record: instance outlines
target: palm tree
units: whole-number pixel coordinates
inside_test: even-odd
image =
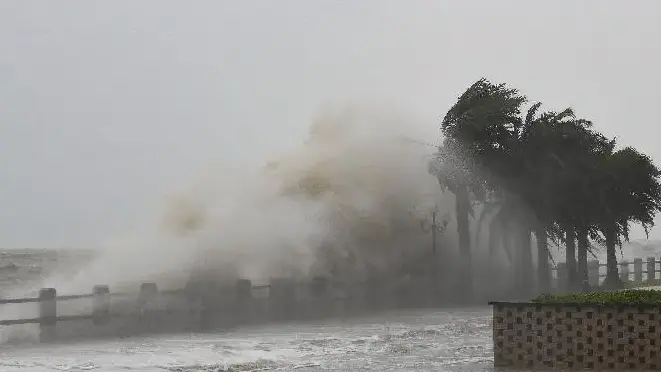
[[[521,170],[523,180],[520,190],[529,212],[522,216],[522,221],[528,221],[530,230],[534,232],[537,244],[538,265],[537,269],[539,291],[546,293],[550,290],[550,280],[548,243],[549,233],[557,235],[557,230],[554,225],[555,210],[554,195],[556,185],[555,180],[555,175],[561,167],[561,158],[567,144],[562,143],[559,130],[565,125],[567,120],[573,119],[574,115],[572,109],[567,109],[559,113],[548,111],[538,116],[537,112],[542,103],[536,103],[528,111],[523,125],[518,135],[523,166]]]
[[[458,243],[461,260],[461,265],[459,278],[462,288],[461,293],[470,296],[473,290],[472,277],[472,257],[470,249],[469,226],[469,217],[472,213],[472,208],[470,202],[470,194],[481,196],[485,191],[484,181],[478,177],[476,172],[473,172],[474,164],[461,143],[446,138],[443,145],[439,147],[434,159],[430,165],[430,172],[436,176],[441,187],[450,191],[454,194],[456,199],[455,206],[458,236]]]
[[[612,145],[604,137],[590,130],[592,124],[588,121],[576,118],[572,108],[559,112],[548,111],[537,115],[540,103],[530,107],[522,124],[512,126],[511,135],[502,147],[507,148],[509,157],[505,160],[506,168],[500,167],[497,184],[508,191],[508,198],[501,198],[501,207],[490,224],[490,230],[495,227],[498,234],[506,234],[504,227],[508,224],[518,226],[517,239],[521,261],[516,264],[525,291],[530,290],[532,264],[531,259],[530,234],[532,230],[537,240],[538,272],[539,291],[546,292],[550,289],[550,274],[548,264],[548,239],[567,242],[566,256],[569,267],[569,282],[576,289],[578,280],[575,253],[576,232],[580,232],[579,243],[579,271],[587,281],[587,254],[589,246],[588,236],[595,234],[593,213],[588,215],[585,211],[577,210],[576,205],[589,206],[588,210],[595,210],[595,204],[586,204],[585,200],[590,201],[592,191],[577,192],[576,185],[583,181],[586,170],[584,165],[592,165],[593,154]]]
[[[532,268],[530,233],[534,232],[537,244],[538,265],[537,270],[539,291],[547,293],[550,289],[550,279],[548,239],[561,240],[563,232],[558,223],[557,193],[559,188],[557,175],[571,159],[566,156],[576,144],[572,136],[567,135],[567,128],[571,126],[575,131],[585,129],[589,123],[576,119],[573,110],[567,109],[561,112],[546,111],[537,116],[541,103],[536,103],[530,107],[525,118],[520,126],[514,126],[508,147],[510,156],[507,162],[509,169],[507,173],[501,174],[501,183],[517,198],[511,198],[520,235],[520,251],[524,259],[522,270],[524,283],[531,283],[530,272]]]
[[[567,281],[569,289],[576,290],[586,285],[588,280],[587,261],[588,251],[590,246],[588,237],[595,236],[594,214],[598,215],[599,205],[594,203],[593,194],[589,187],[591,179],[586,176],[593,163],[594,156],[612,148],[613,143],[600,134],[591,129],[593,125],[590,121],[576,117],[571,109],[564,110],[566,120],[558,121],[554,127],[558,144],[554,157],[559,160],[559,166],[553,173],[555,183],[552,202],[557,225],[561,234],[560,240],[564,240],[566,248],[566,262],[568,266],[568,276]]]
[[[621,244],[623,240],[628,240],[630,223],[639,223],[647,233],[654,224],[654,217],[661,209],[661,186],[658,179],[661,172],[653,163],[650,158],[630,146],[613,153],[603,155],[600,164],[600,188],[598,194],[604,207],[599,224],[605,239],[607,256],[607,273],[603,286],[616,288],[621,286],[618,274],[616,255],[616,246]]]
[[[587,284],[587,255],[593,241],[607,243],[609,282],[617,279],[615,247],[628,237],[629,223],[639,223],[647,230],[652,226],[655,213],[661,209],[661,188],[658,181],[660,172],[647,157],[630,148],[614,152],[615,143],[593,129],[590,121],[576,118],[572,109],[557,112],[547,111],[538,115],[539,103],[532,105],[523,119],[520,108],[527,100],[518,90],[480,79],[465,91],[443,119],[441,128],[445,138],[430,166],[430,170],[438,179],[440,185],[455,194],[459,248],[462,259],[463,293],[471,294],[471,244],[469,232],[469,220],[473,212],[470,199],[486,201],[478,222],[478,229],[489,214],[493,217],[489,223],[489,251],[493,253],[501,245],[512,262],[515,255],[521,260],[514,264],[524,288],[532,282],[531,232],[536,236],[538,263],[537,271],[540,290],[544,292],[549,289],[548,238],[565,243],[570,288],[577,289],[581,283]],[[518,256],[509,249],[510,243],[517,247]]]
[[[537,267],[539,290],[547,293],[550,288],[550,280],[548,239],[559,240],[561,231],[556,222],[555,193],[557,188],[556,173],[561,170],[564,161],[571,161],[563,156],[572,144],[565,132],[565,126],[586,126],[585,122],[576,120],[571,108],[560,112],[546,112],[536,115],[541,104],[537,103],[530,107],[524,120],[514,121],[508,128],[508,136],[500,136],[499,149],[503,150],[499,164],[490,164],[491,185],[499,191],[490,195],[498,197],[484,208],[479,219],[478,228],[490,212],[494,216],[489,225],[489,236],[490,252],[494,252],[501,239],[506,249],[513,235],[519,261],[515,265],[519,282],[517,286],[527,295],[533,290],[531,233],[534,232],[537,244],[538,267]],[[511,259],[512,254],[505,249]]]
[[[502,84],[494,84],[484,79],[480,79],[468,88],[446,114],[441,123],[441,129],[445,139],[429,169],[437,176],[441,186],[447,188],[455,194],[459,251],[462,258],[462,271],[465,276],[461,282],[464,284],[463,293],[469,295],[473,292],[472,279],[472,259],[469,226],[469,218],[473,211],[470,202],[470,198],[484,199],[490,188],[490,174],[504,163],[498,161],[508,155],[502,144],[508,141],[511,126],[519,124],[520,107],[527,100],[515,89],[511,89]]]

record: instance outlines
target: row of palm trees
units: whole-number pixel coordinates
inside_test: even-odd
[[[430,165],[430,170],[438,179],[441,186],[455,194],[459,249],[464,276],[460,281],[465,287],[461,290],[469,294],[473,287],[471,279],[471,250],[470,217],[476,218],[480,227],[486,220],[490,253],[501,247],[514,250],[519,261],[513,266],[525,291],[531,291],[534,276],[531,237],[535,236],[538,258],[537,281],[540,292],[550,291],[549,241],[565,247],[568,279],[572,290],[587,289],[587,253],[596,246],[605,245],[607,253],[607,275],[602,285],[609,287],[619,286],[616,252],[618,246],[629,237],[630,225],[638,223],[647,231],[652,227],[655,214],[661,210],[661,173],[648,156],[631,147],[616,149],[616,141],[598,132],[589,120],[577,117],[571,107],[559,112],[542,110],[541,103],[528,104],[528,99],[518,90],[503,84],[495,84],[482,78],[466,90],[443,118],[441,126],[444,139]],[[481,216],[474,216],[473,209],[476,202],[483,204]]]

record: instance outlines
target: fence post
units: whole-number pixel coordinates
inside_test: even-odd
[[[600,265],[599,260],[589,260],[588,263],[587,267],[588,271],[588,279],[589,285],[593,288],[595,288],[599,286],[600,282]]]
[[[620,268],[619,273],[620,271],[620,279],[625,282],[629,282],[629,262],[628,260],[624,260],[619,263]]]
[[[635,258],[634,261],[634,281],[636,282],[636,286],[642,284],[643,265],[642,258]]]
[[[653,284],[655,282],[656,278],[656,262],[655,257],[648,257],[647,260],[647,280],[649,284]]]
[[[565,262],[559,262],[557,265],[556,276],[557,274],[557,289],[558,291],[563,292],[568,290],[568,285],[567,266]]]
[[[95,325],[100,325],[108,323],[110,319],[110,306],[109,287],[106,285],[97,285],[93,287],[93,309],[92,320]]]
[[[48,342],[56,339],[57,309],[57,302],[56,298],[57,296],[56,289],[52,288],[43,288],[39,291],[40,327],[40,342]]]
[[[139,320],[142,326],[149,328],[153,327],[154,319],[154,310],[155,304],[158,294],[158,288],[156,283],[141,283],[140,290],[138,298],[138,310]]]

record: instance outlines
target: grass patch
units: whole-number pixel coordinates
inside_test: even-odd
[[[603,292],[598,292],[542,295],[532,300],[533,303],[552,304],[580,303],[591,304],[618,305],[629,305],[652,304],[661,305],[661,291],[655,290],[621,290],[623,291]]]
[[[627,288],[636,288],[654,286],[661,286],[661,279],[656,279],[652,281],[650,281],[644,280],[640,282],[632,281],[628,281],[624,282],[624,287]]]

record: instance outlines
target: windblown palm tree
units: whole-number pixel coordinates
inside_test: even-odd
[[[483,199],[490,189],[491,174],[503,165],[499,160],[507,156],[507,151],[502,145],[508,141],[511,126],[520,124],[520,107],[527,99],[516,90],[509,88],[502,84],[497,85],[481,78],[464,92],[442,120],[441,129],[445,139],[430,167],[431,171],[436,175],[442,187],[447,188],[456,195],[456,207],[459,250],[462,258],[462,271],[465,276],[461,281],[464,285],[464,293],[470,295],[472,291],[472,261],[469,226],[469,218],[473,211],[470,202],[471,197]]]
[[[573,153],[572,149],[578,146],[567,133],[567,127],[576,132],[587,129],[589,123],[576,119],[572,110],[567,109],[559,113],[549,111],[536,115],[541,105],[537,103],[530,107],[525,118],[520,125],[511,126],[511,134],[506,145],[509,155],[499,173],[498,185],[505,191],[501,194],[507,196],[500,200],[500,209],[490,224],[490,228],[498,226],[497,234],[515,234],[519,253],[521,260],[517,264],[524,293],[532,291],[532,271],[531,232],[536,236],[538,264],[537,270],[539,291],[544,292],[550,291],[550,280],[548,239],[551,238],[555,241],[564,240],[563,233],[558,222],[559,212],[556,201],[559,188],[558,175],[571,159],[566,155]],[[502,231],[504,226],[515,227],[515,231]]]
[[[548,239],[565,242],[569,287],[574,290],[587,283],[587,256],[592,242],[606,242],[608,257],[608,283],[617,281],[616,245],[627,239],[631,222],[641,224],[647,231],[653,224],[654,215],[661,210],[661,187],[657,179],[661,173],[648,157],[631,148],[614,152],[615,143],[593,129],[590,121],[577,118],[571,108],[560,112],[545,111],[538,115],[540,103],[532,105],[523,118],[521,108],[527,99],[515,89],[481,79],[464,92],[443,119],[441,128],[445,138],[430,166],[430,170],[438,179],[441,187],[448,189],[456,195],[456,213],[463,278],[463,293],[470,294],[472,290],[471,274],[471,244],[469,232],[469,219],[472,215],[471,199],[483,201],[484,207],[478,221],[478,228],[488,219],[489,251],[493,253],[501,245],[512,262],[524,289],[532,283],[532,261],[531,232],[536,236],[538,263],[537,271],[540,290],[545,293],[550,287]]]
[[[587,281],[587,256],[589,245],[588,237],[596,234],[592,215],[585,212],[596,212],[597,204],[585,204],[594,200],[591,190],[576,187],[585,184],[586,167],[591,166],[594,155],[612,147],[612,143],[591,129],[592,123],[584,119],[577,119],[571,107],[559,113],[545,112],[537,119],[532,121],[530,132],[522,142],[526,142],[533,167],[528,170],[528,202],[536,212],[536,234],[540,251],[545,248],[544,236],[550,232],[554,240],[566,242],[566,260],[568,267],[568,282],[571,288],[578,289],[578,283]],[[549,286],[545,263],[540,261],[539,271],[541,291],[546,291]],[[578,263],[575,257],[575,238],[578,231]]]
[[[599,161],[604,155],[612,152],[615,142],[597,132],[590,129],[591,123],[583,121],[585,125],[567,128],[567,137],[571,139],[574,146],[568,147],[569,151],[565,154],[568,160],[562,174],[563,178],[558,190],[556,202],[559,210],[559,223],[565,227],[565,234],[570,237],[567,241],[570,246],[573,242],[573,237],[576,236],[577,248],[577,260],[576,275],[570,276],[569,281],[570,289],[577,290],[588,290],[587,256],[591,246],[590,239],[599,242],[603,241],[599,234],[599,226],[597,222],[603,212],[603,204],[595,190],[601,177],[601,172],[598,166]]]
[[[603,212],[598,222],[605,239],[607,255],[607,273],[603,286],[616,288],[621,286],[618,274],[616,255],[616,246],[621,245],[623,240],[628,240],[630,223],[639,223],[647,233],[654,224],[654,217],[661,209],[661,185],[658,179],[661,175],[661,171],[654,165],[650,158],[630,146],[610,154],[604,154],[600,163],[600,186],[598,194],[603,206]]]

